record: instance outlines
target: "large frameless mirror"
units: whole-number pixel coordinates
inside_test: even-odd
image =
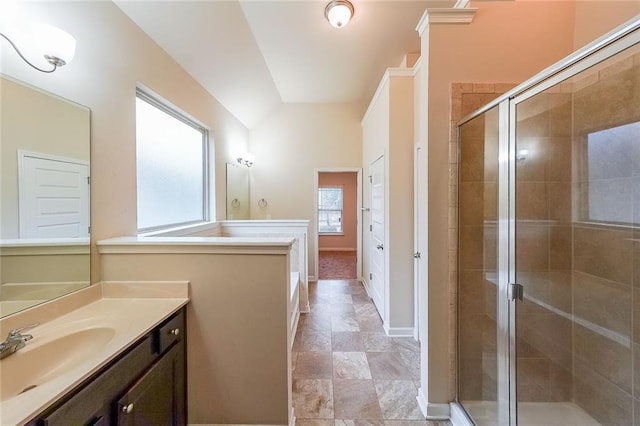
[[[90,285],[90,109],[8,77],[0,75],[0,152],[1,176],[0,199],[0,316],[4,316]]]
[[[249,202],[249,168],[237,165],[231,163],[227,163],[226,168],[226,186],[227,192],[226,204],[227,220],[246,220],[250,219]]]

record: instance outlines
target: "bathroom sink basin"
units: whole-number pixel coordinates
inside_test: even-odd
[[[37,334],[33,333],[34,339],[28,342],[24,348],[0,361],[0,401],[4,401],[35,388],[71,370],[83,362],[100,353],[113,338],[115,334],[115,329],[107,327],[93,327],[72,332],[51,340],[39,342]]]

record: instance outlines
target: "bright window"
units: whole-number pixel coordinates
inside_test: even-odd
[[[318,232],[321,234],[342,234],[343,232],[342,222],[343,208],[343,187],[320,187],[318,194]]]
[[[640,152],[640,121],[627,124],[594,132],[587,135],[587,174],[585,195],[588,197],[586,207],[588,221],[623,224],[640,224],[640,210],[633,205],[637,183],[638,164],[634,158],[635,153]]]
[[[207,130],[142,92],[138,91],[136,103],[137,207],[138,231],[147,231],[206,221],[208,217],[208,153]]]

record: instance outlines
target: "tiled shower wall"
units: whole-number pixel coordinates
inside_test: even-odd
[[[516,170],[516,247],[517,279],[525,288],[525,299],[517,305],[517,336],[518,402],[549,402],[572,401],[572,384],[571,377],[573,336],[572,332],[571,239],[572,230],[571,195],[571,126],[571,95],[555,89],[524,101],[517,109],[516,140],[516,152],[528,152],[518,155]]]

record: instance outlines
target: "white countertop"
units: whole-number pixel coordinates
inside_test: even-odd
[[[87,304],[47,321],[41,321],[40,325],[28,331],[33,337],[23,349],[0,361],[0,382],[3,364],[11,365],[8,361],[57,338],[83,329],[95,327],[105,327],[114,329],[113,337],[95,353],[89,354],[64,372],[28,391],[0,402],[0,425],[17,425],[25,423],[51,405],[70,390],[104,366],[141,337],[145,335],[165,319],[188,303],[188,282],[173,283],[101,283],[101,298],[89,300]],[[12,324],[19,322],[19,313],[12,317]],[[32,316],[26,310],[25,320],[31,321]],[[49,303],[60,301],[63,297]]]

